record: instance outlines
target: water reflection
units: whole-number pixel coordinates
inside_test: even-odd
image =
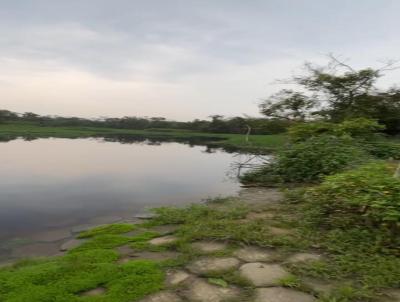
[[[228,153],[220,149],[197,145],[199,141],[166,142],[156,138],[150,139],[122,136],[101,138],[69,139],[51,138],[47,139],[30,137],[9,139],[8,142],[0,144],[0,153],[2,157],[0,164],[0,249],[0,256],[9,257],[13,246],[25,242],[33,242],[45,250],[40,244],[50,234],[70,234],[71,227],[82,224],[97,224],[132,218],[135,213],[141,212],[144,208],[168,204],[182,204],[200,201],[205,198],[235,194],[239,188],[237,181],[226,175],[238,157],[233,153]],[[14,252],[14,257],[20,257],[26,250]],[[50,238],[50,242],[66,239],[55,236]]]

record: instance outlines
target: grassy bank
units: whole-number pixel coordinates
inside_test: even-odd
[[[356,237],[343,237],[344,233],[315,232],[304,222],[303,203],[297,199],[297,193],[292,193],[281,203],[269,199],[269,189],[257,189],[241,198],[216,199],[202,205],[194,205],[184,208],[165,207],[157,209],[155,218],[139,224],[122,223],[104,226],[80,233],[77,237],[86,240],[60,257],[37,260],[22,261],[9,267],[0,269],[0,300],[7,302],[29,301],[34,302],[60,301],[71,302],[133,302],[155,293],[184,296],[190,302],[194,289],[200,284],[210,292],[225,293],[229,301],[253,301],[258,294],[257,287],[251,280],[243,276],[239,267],[249,262],[257,262],[256,257],[264,257],[263,264],[284,270],[284,275],[274,280],[272,286],[287,289],[293,294],[306,295],[322,302],[377,301],[392,301],[386,299],[390,289],[398,288],[400,277],[400,261],[398,257],[376,251],[373,243],[361,233]],[[242,262],[229,267],[217,266],[217,269],[201,270],[204,264],[195,270],[196,262],[206,260],[228,262],[235,258]],[[190,276],[186,280],[171,284],[171,275],[184,272]],[[197,244],[204,243],[221,244],[211,249],[202,249]],[[154,238],[169,239],[160,244],[155,242]],[[259,191],[263,190],[263,200],[259,200]],[[245,259],[253,252],[254,259]],[[229,296],[231,290],[235,295]],[[357,237],[357,245],[353,241]]]
[[[283,146],[286,141],[286,135],[251,135],[247,143],[244,135],[234,134],[227,134],[205,133],[182,130],[168,130],[162,129],[140,130],[104,128],[82,127],[43,127],[37,124],[31,123],[8,123],[6,124],[0,124],[0,137],[6,138],[15,136],[36,137],[49,137],[72,138],[83,137],[100,136],[125,135],[135,137],[141,137],[157,139],[178,139],[182,140],[187,139],[198,139],[216,146],[236,147],[237,148],[252,150],[260,149],[269,150],[275,150]]]

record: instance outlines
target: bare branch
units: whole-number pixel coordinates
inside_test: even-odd
[[[332,60],[332,62],[336,63],[336,66],[341,66],[347,69],[351,72],[356,72],[356,70],[349,65],[345,63],[336,57],[331,53],[330,52],[327,56]]]
[[[377,69],[377,72],[391,71],[395,70],[400,69],[400,61],[398,60],[388,59],[390,60],[381,61],[379,62],[384,64],[381,68]]]

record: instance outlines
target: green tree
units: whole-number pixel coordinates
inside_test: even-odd
[[[386,126],[388,133],[400,133],[400,89],[394,88],[384,90],[378,89],[375,85],[378,79],[382,77],[385,72],[397,68],[392,60],[379,69],[365,68],[357,70],[330,55],[330,61],[327,66],[319,66],[309,63],[305,64],[306,74],[292,78],[294,83],[299,85],[302,92],[283,90],[267,99],[260,105],[261,113],[270,118],[278,117],[299,120],[321,118],[334,122],[340,122],[347,119],[362,117],[375,119]]]

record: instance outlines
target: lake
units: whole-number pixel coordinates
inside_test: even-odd
[[[130,139],[96,138],[76,139],[42,138],[33,140],[17,139],[0,143],[0,178],[0,260],[30,256],[54,254],[58,249],[59,244],[71,237],[71,229],[81,225],[95,225],[129,219],[151,207],[166,205],[180,205],[198,202],[208,198],[235,194],[240,187],[236,179],[228,175],[240,155],[206,147],[174,142],[162,142]]]

